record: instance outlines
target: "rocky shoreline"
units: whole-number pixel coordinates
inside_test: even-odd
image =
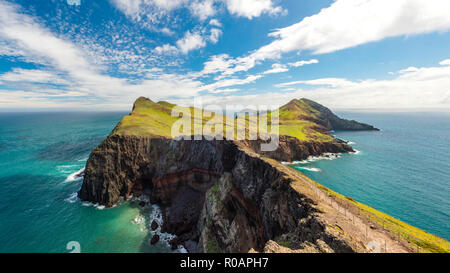
[[[315,213],[310,200],[290,187],[292,180],[286,173],[272,164],[266,157],[278,160],[300,160],[330,152],[348,152],[353,151],[349,145],[338,140],[332,143],[298,143],[295,138],[281,136],[279,149],[269,153],[261,153],[258,149],[260,142],[213,141],[203,140],[196,141],[111,135],[93,151],[87,162],[84,181],[78,196],[83,200],[101,204],[111,207],[122,197],[137,196],[148,193],[151,203],[161,206],[163,223],[160,231],[176,235],[176,239],[170,242],[173,246],[182,245],[191,252],[247,252],[251,249],[262,250],[268,241],[284,234],[293,233],[301,234],[300,241],[309,239],[315,241],[319,238],[329,243],[336,252],[351,252],[352,248],[344,242],[327,235],[323,225],[314,217]],[[309,234],[314,234],[314,238],[309,238]]]

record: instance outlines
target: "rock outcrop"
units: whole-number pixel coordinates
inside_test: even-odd
[[[114,205],[121,197],[126,198],[132,194],[136,196],[145,191],[151,192],[150,197],[151,202],[159,204],[162,208],[163,216],[162,232],[168,232],[178,236],[178,243],[183,244],[188,241],[196,243],[196,252],[247,252],[252,248],[262,250],[267,241],[283,234],[298,231],[301,235],[299,240],[314,240],[319,237],[326,242],[333,242],[319,224],[312,224],[315,229],[307,234],[312,233],[316,236],[310,238],[300,226],[302,219],[314,219],[314,211],[308,199],[290,187],[292,179],[258,154],[258,142],[211,141],[203,140],[196,141],[111,135],[93,151],[87,163],[85,179],[78,195],[81,199],[110,206]],[[351,150],[350,146],[340,142],[325,144],[310,143],[301,145],[291,144],[292,139],[282,137],[279,151],[272,152],[272,156],[280,160],[302,160],[311,155],[318,155],[325,152],[339,152]],[[351,251],[351,249],[339,246],[335,251]]]
[[[261,141],[202,140],[176,140],[169,137],[170,123],[160,125],[159,120],[174,121],[169,115],[171,105],[167,103],[156,103],[140,97],[135,104],[133,112],[122,120],[114,130],[91,154],[87,162],[83,184],[78,194],[82,200],[98,203],[111,207],[122,198],[127,199],[132,195],[148,194],[151,202],[159,205],[162,209],[162,219],[161,232],[168,232],[178,236],[170,242],[173,248],[182,243],[190,252],[247,252],[252,249],[262,251],[270,240],[288,236],[296,249],[313,248],[320,252],[354,252],[355,246],[345,239],[328,232],[312,200],[292,187],[293,177],[273,162],[302,160],[325,153],[353,152],[352,148],[346,143],[330,136],[326,128],[339,129],[348,126],[323,109],[320,116],[322,124],[296,122],[294,136],[280,135],[278,149],[271,152],[261,152]],[[300,114],[309,118],[318,117],[304,111]],[[296,116],[287,112],[285,108],[283,116],[291,118]],[[284,119],[284,129],[288,129],[289,120]],[[154,237],[151,243],[156,243],[160,237]],[[152,230],[158,229],[158,225],[152,224]]]

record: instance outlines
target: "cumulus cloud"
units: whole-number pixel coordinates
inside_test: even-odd
[[[210,25],[218,27],[222,27],[222,24],[216,19],[211,19],[209,23]]]
[[[285,72],[289,71],[289,70],[286,65],[275,63],[277,64],[273,64],[271,69],[264,72],[263,74],[272,74]]]
[[[214,6],[214,0],[205,0],[201,1],[195,1],[190,4],[190,10],[193,15],[197,17],[202,21],[206,20],[206,19],[215,15],[216,14],[216,10]]]
[[[450,2],[445,0],[398,0],[394,1],[386,0],[337,0],[329,7],[321,10],[318,14],[305,18],[298,23],[271,33],[270,36],[278,39],[259,51],[268,56],[298,50],[312,50],[315,54],[328,53],[370,42],[377,41],[390,37],[410,35],[440,31],[446,31],[450,29],[450,17],[448,11],[450,7]]]
[[[111,0],[111,1],[116,7],[118,9],[124,13],[126,15],[138,20],[140,19],[141,5],[144,2],[141,0]]]
[[[262,61],[279,58],[285,53],[305,50],[309,50],[316,54],[323,54],[357,46],[366,43],[378,41],[390,37],[405,36],[450,30],[450,2],[446,0],[430,0],[426,1],[418,0],[336,0],[330,7],[322,9],[319,13],[303,19],[299,22],[290,26],[279,29],[268,35],[276,39],[272,42],[259,48],[247,56],[228,61],[234,65],[226,71],[231,74],[241,71],[247,71]]]
[[[450,59],[447,59],[442,61],[441,60],[440,65],[446,66],[444,65],[450,65]]]
[[[187,31],[184,37],[176,42],[176,43],[178,47],[182,53],[187,54],[189,51],[201,48],[206,46],[206,43],[204,39],[200,33],[196,32],[193,33],[189,31]]]
[[[178,53],[178,48],[169,44],[165,44],[161,46],[157,46],[154,50],[154,52],[160,55],[169,54],[174,54]]]
[[[240,17],[244,17],[250,19],[261,16],[263,14],[275,15],[280,14],[286,14],[287,10],[275,5],[272,0],[110,0],[112,4],[126,15],[135,20],[139,21],[145,16],[154,21],[156,13],[160,16],[177,9],[184,8],[188,9],[192,15],[203,21],[215,15],[222,6],[222,2],[230,14]]]
[[[279,6],[275,6],[272,0],[244,0],[246,1],[238,0],[224,0],[228,10],[231,14],[251,19],[255,17],[259,17],[261,14],[266,13],[273,15],[282,13],[286,11]]]

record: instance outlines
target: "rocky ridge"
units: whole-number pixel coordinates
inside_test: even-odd
[[[192,252],[247,252],[251,249],[263,251],[267,243],[278,238],[287,238],[295,249],[314,249],[320,252],[348,252],[363,251],[363,247],[355,240],[330,232],[325,221],[321,217],[316,203],[300,191],[293,188],[292,183],[297,179],[278,166],[278,161],[295,161],[327,153],[352,152],[352,148],[346,143],[334,138],[330,141],[302,140],[291,136],[281,135],[279,149],[272,152],[261,152],[259,148],[262,141],[200,140],[176,140],[163,136],[122,135],[113,132],[91,153],[86,166],[84,180],[78,196],[83,200],[98,203],[111,207],[122,198],[126,199],[131,195],[137,196],[146,192],[150,192],[150,202],[161,205],[163,214],[162,232],[168,232],[178,236],[171,244],[182,244]],[[324,128],[320,124],[316,127]]]

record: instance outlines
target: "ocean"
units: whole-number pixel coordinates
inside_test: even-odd
[[[74,250],[73,246],[79,246],[81,252],[172,252],[165,239],[171,236],[165,233],[160,242],[153,246],[148,245],[151,235],[149,224],[158,212],[158,208],[151,206],[140,208],[138,200],[123,203],[111,209],[77,200],[75,193],[80,189],[82,181],[73,175],[82,170],[90,153],[112,130],[116,124],[126,113],[0,113],[0,220],[0,252],[70,252]],[[406,114],[338,113],[342,116],[372,124],[383,130],[379,132],[333,132],[338,138],[354,142],[353,147],[358,150],[358,154],[345,154],[334,160],[318,160],[293,166],[312,178],[336,191],[446,239],[450,239],[450,137],[450,114]]]
[[[332,132],[336,137],[348,141],[357,152],[356,154],[342,154],[334,160],[323,159],[306,162],[291,166],[316,181],[333,190],[379,210],[403,221],[446,239],[450,239],[450,113],[368,113],[346,112],[337,114],[342,117],[368,123],[382,130],[357,132],[341,131]]]
[[[140,207],[138,200],[123,203],[115,208],[107,209],[94,204],[84,203],[77,199],[76,192],[80,189],[82,181],[73,176],[84,167],[90,153],[112,130],[117,123],[126,113],[0,113],[0,252],[70,252],[74,251],[89,252],[171,252],[168,243],[164,240],[165,236],[154,246],[149,246],[150,234],[149,224],[158,212],[156,207]]]

